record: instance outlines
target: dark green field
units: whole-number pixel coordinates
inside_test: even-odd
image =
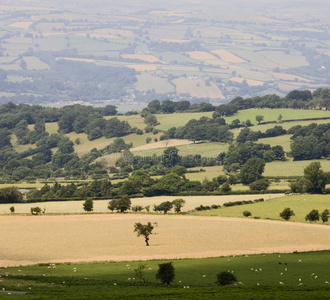
[[[330,290],[329,285],[330,273],[325,266],[330,260],[330,251],[283,254],[263,254],[247,256],[237,256],[213,258],[172,260],[176,276],[171,286],[162,286],[155,278],[159,263],[163,263],[167,261],[122,262],[110,262],[82,264],[74,264],[48,265],[2,268],[0,272],[2,281],[0,287],[8,291],[24,291],[29,293],[24,296],[11,294],[11,298],[18,299],[77,299],[152,299],[206,299],[210,298],[227,299],[324,299],[330,297]],[[236,275],[238,281],[235,286],[220,287],[215,284],[216,274],[222,271],[229,271]],[[149,283],[143,283],[136,275],[135,270],[138,266],[143,264],[147,265],[142,275]]]

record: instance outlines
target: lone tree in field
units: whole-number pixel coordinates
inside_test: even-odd
[[[142,223],[138,222],[139,223],[135,223],[134,228],[134,232],[137,232],[137,235],[138,237],[142,235],[145,239],[146,246],[149,246],[149,236],[151,235],[154,228],[154,227],[151,222],[148,222],[148,224],[144,225]],[[154,225],[157,226],[157,224],[155,221]]]
[[[157,273],[156,275],[156,279],[158,279],[163,283],[169,285],[170,285],[173,280],[175,276],[175,270],[173,264],[172,266],[172,262],[167,263],[159,264],[159,268]]]
[[[292,216],[296,215],[292,212],[294,211],[289,208],[285,208],[280,214],[281,218],[282,218],[286,221],[290,220],[291,216]]]
[[[259,125],[264,119],[264,116],[260,115],[256,115],[256,117],[255,118]]]
[[[83,208],[86,212],[90,212],[93,211],[93,200],[91,199],[87,199],[83,204]]]
[[[13,215],[15,212],[15,207],[13,206],[10,207],[10,211]]]
[[[306,215],[305,220],[307,221],[314,222],[319,221],[320,217],[319,211],[314,209],[312,210]]]

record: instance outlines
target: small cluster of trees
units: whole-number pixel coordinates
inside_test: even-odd
[[[323,223],[328,222],[330,214],[329,210],[327,209],[320,213],[319,212],[318,210],[313,209],[306,215],[305,219],[306,221],[313,222],[319,221],[321,219]],[[289,208],[285,208],[280,214],[280,217],[286,221],[289,221],[291,217],[295,215],[293,211]]]
[[[290,187],[292,192],[297,193],[323,193],[326,185],[330,180],[330,172],[325,172],[322,170],[320,162],[311,162],[304,170],[304,177],[296,181],[290,183]]]
[[[322,124],[311,123],[307,126],[295,126],[291,131],[293,134],[291,138],[292,142],[290,146],[291,148],[291,154],[294,160],[303,160],[318,159],[330,156],[330,138],[329,140],[330,132],[330,123]]]

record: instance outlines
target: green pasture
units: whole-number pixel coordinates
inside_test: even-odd
[[[211,158],[215,158],[222,152],[224,152],[228,150],[229,145],[224,143],[214,142],[206,142],[208,143],[192,144],[178,146],[174,146],[179,150],[179,154],[183,156],[190,155],[200,155],[203,157]],[[134,151],[134,155],[147,156],[158,155],[162,155],[164,151],[167,148],[159,148],[155,149],[148,149],[144,150]]]
[[[135,76],[137,77],[136,89],[140,91],[144,91],[153,90],[153,89],[158,93],[167,93],[174,92],[174,86],[168,82],[166,78],[162,78],[157,76],[154,76],[145,72],[140,75]]]
[[[267,108],[263,109],[253,109],[243,110],[239,111],[232,116],[225,118],[227,123],[231,123],[233,120],[238,119],[242,122],[248,119],[253,123],[251,124],[257,125],[256,116],[261,114],[264,118],[263,122],[274,122],[274,121],[278,122],[278,117],[281,113],[282,117],[282,122],[284,122],[287,120],[313,119],[321,118],[330,117],[330,111],[314,110],[304,110],[282,109],[270,109]],[[289,128],[298,124],[292,124],[295,122],[288,122]],[[269,125],[274,126],[274,124],[267,124]],[[322,120],[328,122],[328,120]],[[312,121],[306,121],[310,123]],[[282,127],[282,123],[280,124]]]
[[[126,121],[129,123],[132,128],[136,127],[139,129],[144,129],[147,125],[148,124],[144,123],[144,118],[142,118],[140,114],[136,114],[138,115],[134,115],[126,116],[127,115],[117,116],[117,118],[121,121]],[[105,119],[109,119],[113,117],[105,117]]]
[[[223,207],[219,209],[215,209],[210,211],[193,212],[192,215],[208,215],[224,217],[243,217],[243,211],[247,210],[251,212],[253,217],[258,217],[262,219],[278,220],[282,220],[279,214],[286,208],[289,207],[295,214],[295,216],[291,217],[290,221],[297,222],[305,222],[305,216],[313,209],[319,210],[319,214],[326,209],[330,209],[330,199],[329,195],[316,195],[305,194],[301,195],[294,195],[268,200],[264,202],[230,207]],[[321,220],[316,223],[321,224]]]
[[[199,112],[197,113],[185,113],[165,114],[158,114],[156,115],[157,119],[160,124],[160,125],[156,126],[157,129],[165,131],[172,127],[176,127],[183,126],[189,121],[192,119],[200,120],[199,119],[204,116],[211,118],[212,118],[212,116],[213,112]]]
[[[259,139],[257,142],[257,143],[268,144],[272,147],[279,145],[281,145],[282,146],[284,151],[287,152],[291,151],[291,150],[290,146],[292,141],[291,141],[290,137],[293,135],[283,135],[281,136],[274,137]]]
[[[9,291],[24,291],[29,293],[25,295],[7,294],[2,295],[15,299],[78,299],[183,299],[308,299],[325,299],[330,297],[329,280],[329,273],[326,266],[330,258],[330,251],[313,252],[288,254],[263,254],[194,259],[139,261],[140,262],[108,262],[77,264],[73,263],[50,265],[40,265],[2,268],[0,272],[3,279],[0,285],[2,289]],[[171,286],[160,285],[155,277],[158,269],[158,265],[167,262],[172,262],[175,269],[175,277]],[[215,285],[216,274],[223,271],[232,272],[237,278],[237,286],[220,287]],[[147,268],[141,274],[149,282],[145,285],[136,275],[134,270],[143,265]]]
[[[41,61],[39,58],[31,56],[27,56],[23,58],[26,63],[28,71],[29,70],[37,70],[50,69],[49,65]]]
[[[283,119],[282,122],[278,122],[277,124],[272,123],[266,124],[261,123],[260,125],[257,125],[257,123],[254,118],[254,120],[249,120],[256,126],[250,127],[250,129],[255,131],[259,130],[264,133],[267,129],[272,128],[277,125],[277,126],[281,126],[285,129],[287,130],[294,126],[300,125],[303,126],[307,126],[312,123],[321,124],[326,124],[330,122],[330,119],[322,119],[297,121],[293,121],[287,122]],[[276,120],[278,116],[277,114],[276,118]],[[329,116],[325,116],[323,117],[327,117]],[[317,118],[317,116],[314,117]]]
[[[286,67],[290,67],[294,68],[295,67],[308,66],[309,64],[305,57],[301,55],[301,52],[295,51],[291,51],[287,54],[282,51],[260,51],[259,54],[264,56],[265,57],[270,61],[275,63]]]
[[[304,174],[304,168],[305,168],[312,162],[319,161],[321,164],[322,169],[326,172],[330,169],[330,161],[328,160],[306,160],[302,161],[275,161],[268,163],[266,163],[265,170],[263,174],[264,176],[269,177],[275,177],[298,176],[303,176]]]

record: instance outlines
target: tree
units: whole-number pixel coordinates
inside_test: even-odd
[[[262,173],[264,172],[265,162],[263,159],[259,158],[251,158],[247,160],[247,161],[242,167],[240,172],[241,182],[246,185],[247,185],[253,182],[262,178]]]
[[[175,147],[168,147],[163,153],[162,162],[164,166],[164,167],[169,168],[173,167],[180,161],[180,157],[178,154],[179,150]]]
[[[225,193],[229,193],[231,190],[231,188],[228,182],[226,182],[222,184],[220,188],[220,192]]]
[[[312,210],[306,215],[305,220],[307,221],[314,222],[319,221],[320,217],[319,211],[314,209]]]
[[[295,193],[305,193],[312,188],[312,183],[308,180],[306,178],[302,178],[296,181],[288,183],[290,187],[292,192]]]
[[[245,210],[244,212],[243,210],[243,216],[248,217],[252,215],[253,214],[249,211]]]
[[[115,199],[113,199],[109,201],[108,204],[108,209],[112,211],[113,212],[116,208],[116,201],[118,200]]]
[[[169,201],[164,201],[166,202],[163,202],[158,205],[154,205],[154,210],[157,211],[163,211],[164,213],[165,214],[172,209],[173,205],[173,203]]]
[[[237,282],[237,279],[235,275],[230,272],[226,271],[224,271],[222,272],[217,274],[217,279],[216,283],[220,285],[221,286],[229,285],[233,283]]]
[[[0,203],[17,203],[22,202],[23,198],[22,199],[22,195],[19,191],[18,188],[14,187],[8,187],[0,189]]]
[[[283,117],[282,114],[279,114],[277,118],[280,123]]]
[[[12,206],[10,207],[10,211],[12,214],[15,213],[15,208],[16,207]]]
[[[83,209],[87,212],[93,211],[93,200],[91,199],[87,199],[83,204]]]
[[[280,214],[281,218],[282,218],[286,221],[290,220],[291,216],[292,216],[296,215],[292,212],[294,211],[289,208],[285,208]]]
[[[159,124],[157,119],[155,115],[149,113],[149,114],[146,115],[144,119],[144,122],[148,125],[152,127],[153,127]]]
[[[267,190],[270,184],[269,180],[267,179],[260,179],[251,183],[250,184],[249,186],[250,190],[260,191]]]
[[[181,209],[185,203],[185,200],[183,199],[176,199],[172,201],[173,207],[174,205],[174,210],[176,213],[180,213],[181,211]]]
[[[116,209],[122,213],[126,212],[125,211],[130,209],[131,205],[131,201],[128,195],[124,195],[117,199],[116,202]]]
[[[149,246],[149,237],[152,233],[153,230],[156,225],[157,227],[157,223],[155,221],[154,225],[155,225],[154,227],[151,222],[149,222],[145,225],[141,224],[143,223],[137,222],[139,223],[135,223],[134,228],[134,232],[137,232],[137,235],[138,237],[142,235],[145,239],[146,246]]]
[[[39,207],[31,207],[31,209],[30,210],[32,215],[39,215],[41,212],[41,208]]]
[[[169,285],[170,285],[173,280],[175,276],[175,269],[171,262],[167,263],[165,263],[157,265],[160,266],[156,275],[156,279],[158,279],[163,283]]]
[[[264,119],[264,116],[260,115],[256,115],[256,117],[255,118],[259,125]]]
[[[326,175],[322,169],[321,170],[321,166],[320,162],[311,162],[304,170],[304,177],[311,182],[312,185],[308,192],[313,193],[322,193],[326,185],[327,181]]]
[[[329,218],[329,215],[330,213],[328,209],[326,209],[321,213],[320,217],[321,215],[321,219],[323,223],[328,222]]]

